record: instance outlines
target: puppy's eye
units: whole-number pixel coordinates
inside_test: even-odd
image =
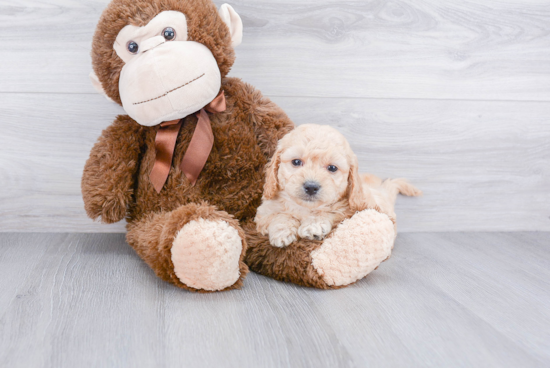
[[[168,27],[164,29],[162,33],[163,37],[168,41],[175,39],[176,35],[176,34],[175,30],[171,27]]]
[[[127,48],[130,53],[135,54],[138,52],[139,47],[137,43],[133,41],[129,41],[127,44]]]
[[[327,168],[328,171],[332,172],[336,172],[338,169],[339,168],[334,165],[329,165]]]
[[[299,159],[295,159],[291,161],[292,165],[296,167],[300,166],[302,165],[302,161]]]

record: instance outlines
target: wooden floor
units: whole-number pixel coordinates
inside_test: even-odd
[[[550,367],[550,232],[517,233],[405,233],[399,235],[392,258],[364,280],[346,289],[331,291],[308,289],[250,274],[242,290],[211,294],[192,294],[158,280],[126,244],[122,234],[0,234],[0,367],[159,367],[348,367],[381,366]]]

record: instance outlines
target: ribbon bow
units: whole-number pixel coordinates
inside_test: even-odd
[[[217,113],[225,111],[226,107],[224,91],[221,91],[216,98],[197,113],[198,122],[186,152],[179,166],[192,185],[194,186],[208,158],[213,146],[214,138],[209,117],[207,111],[213,113]],[[157,132],[155,140],[156,156],[155,162],[150,173],[150,180],[158,194],[160,193],[167,179],[171,166],[177,138],[184,119],[178,119],[161,123]]]

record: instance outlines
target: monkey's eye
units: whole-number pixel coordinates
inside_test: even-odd
[[[328,171],[332,172],[336,172],[338,169],[339,168],[334,165],[329,165],[327,168]]]
[[[139,47],[137,43],[133,41],[129,41],[127,45],[127,48],[130,53],[135,54],[138,52]]]
[[[291,161],[292,165],[296,167],[300,166],[302,165],[302,161],[299,159],[295,159]]]
[[[164,29],[162,33],[163,37],[168,41],[175,39],[176,35],[176,34],[175,30],[171,27],[168,27]]]

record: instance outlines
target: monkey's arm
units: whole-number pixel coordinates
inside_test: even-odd
[[[254,128],[259,144],[267,158],[271,158],[275,152],[278,141],[289,132],[294,129],[295,125],[281,108],[268,98],[263,96],[258,92],[256,93],[260,96],[255,96],[254,108],[251,112],[251,116],[254,124]]]
[[[295,126],[283,110],[268,98],[263,96],[262,93],[251,85],[235,78],[226,78],[223,82],[224,87],[234,95],[239,97],[243,101],[242,105],[247,111],[254,129],[260,147],[268,159],[272,157],[276,149],[278,140],[288,133],[289,131],[293,130]]]
[[[82,193],[86,212],[90,218],[95,219],[101,217],[101,222],[112,223],[120,221],[126,216],[127,208],[133,194],[134,183],[139,167],[140,152],[145,133],[144,129],[127,116],[118,116],[112,125],[105,129],[92,149],[84,168],[81,185]]]

